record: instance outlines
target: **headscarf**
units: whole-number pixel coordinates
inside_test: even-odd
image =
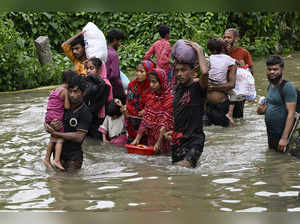
[[[168,130],[173,130],[174,125],[173,116],[173,109],[172,105],[173,101],[173,96],[170,91],[168,83],[168,78],[164,70],[160,69],[152,69],[156,73],[161,87],[159,91],[152,91],[152,93],[148,99],[146,104],[142,122],[141,127],[139,131],[143,131],[143,128],[157,129],[155,135],[159,135],[160,127],[164,127]]]
[[[136,116],[138,116],[138,112],[139,112],[144,109],[145,104],[147,100],[147,98],[150,94],[150,83],[148,79],[148,75],[154,68],[154,63],[148,60],[146,60],[139,63],[144,67],[146,74],[146,78],[145,80],[141,82],[136,79],[138,78],[136,78],[129,83],[128,88],[127,98],[127,102],[126,104],[129,115]]]

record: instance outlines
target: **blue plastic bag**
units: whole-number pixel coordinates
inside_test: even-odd
[[[130,81],[126,75],[121,71],[120,70],[120,75],[123,87],[126,92],[128,85]]]

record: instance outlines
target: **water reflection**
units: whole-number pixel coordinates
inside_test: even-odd
[[[64,211],[157,211],[166,212],[184,210],[208,211],[259,212],[287,211],[291,212],[300,211],[300,203],[298,197],[300,174],[300,161],[294,158],[267,150],[266,133],[263,117],[256,115],[256,104],[246,104],[245,111],[245,119],[237,121],[235,128],[225,128],[212,126],[205,129],[207,138],[204,151],[197,169],[188,169],[176,166],[172,166],[170,156],[144,156],[125,153],[125,149],[107,145],[99,146],[96,142],[89,140],[84,143],[84,162],[82,171],[71,174],[46,170],[42,162],[46,149],[48,134],[44,132],[43,123],[49,91],[43,91],[1,96],[0,107],[0,171],[0,210],[5,211],[33,210]],[[300,54],[286,61],[286,79],[291,80],[296,86],[300,87],[300,79],[297,75],[300,69]],[[259,96],[264,95],[266,90],[267,82],[264,65],[264,60],[255,61],[255,77]]]

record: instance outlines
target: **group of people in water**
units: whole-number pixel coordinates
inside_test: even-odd
[[[161,39],[155,42],[146,53],[144,60],[139,63],[136,68],[136,76],[129,84],[127,90],[124,89],[120,76],[120,66],[117,51],[124,36],[122,31],[113,28],[107,35],[107,58],[106,62],[94,57],[87,59],[82,31],[62,44],[62,48],[74,65],[74,70],[64,71],[62,77],[63,84],[50,92],[45,121],[45,128],[51,135],[44,161],[46,166],[52,167],[50,160],[52,152],[55,152],[53,165],[61,170],[72,170],[81,168],[83,160],[82,143],[86,136],[90,136],[100,142],[123,146],[127,144],[153,146],[156,153],[166,153],[171,152],[172,163],[192,168],[196,167],[203,150],[205,139],[203,124],[212,124],[226,127],[234,124],[233,118],[242,118],[245,99],[240,99],[231,91],[235,86],[237,65],[246,68],[253,74],[253,66],[250,53],[245,49],[237,46],[239,35],[238,31],[233,28],[227,29],[224,34],[224,39],[218,38],[209,39],[207,46],[211,54],[208,61],[202,49],[196,42],[184,41],[196,54],[195,60],[188,62],[174,56],[175,61],[171,61],[170,29],[167,25],[161,25],[158,30]],[[273,119],[269,111],[272,96],[266,103],[260,105],[259,114],[264,114],[267,110],[266,118],[268,122]],[[291,128],[289,126],[284,129],[284,133],[276,144],[282,147],[285,139]],[[290,119],[290,102],[294,101],[294,97],[286,97],[285,101],[288,105],[288,112],[286,116]],[[269,126],[268,133],[274,140],[273,128]],[[289,92],[290,84],[284,86],[283,92]],[[267,73],[271,80],[278,75]],[[155,64],[151,58],[155,53],[156,59]],[[276,135],[277,139],[282,130]],[[277,83],[270,81],[272,85]],[[271,86],[270,91],[275,87]]]

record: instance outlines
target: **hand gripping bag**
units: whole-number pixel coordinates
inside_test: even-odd
[[[191,64],[195,64],[198,60],[197,52],[190,46],[185,43],[183,39],[179,40],[177,40],[172,49],[172,56],[177,62]]]
[[[107,56],[107,46],[105,37],[103,33],[94,23],[90,22],[83,28],[83,34],[84,38],[86,55],[88,59],[94,57],[98,58],[105,62],[106,62]]]

